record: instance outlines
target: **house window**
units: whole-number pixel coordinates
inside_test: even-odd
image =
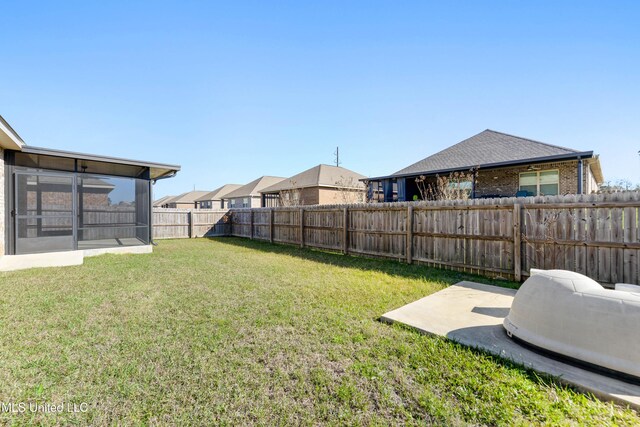
[[[547,170],[545,171],[539,171],[520,173],[519,186],[520,191],[527,191],[531,195],[559,195],[559,170]]]
[[[250,198],[246,197],[244,198],[243,199],[243,207],[250,207]]]
[[[297,206],[301,205],[301,190],[297,189],[292,189],[288,190],[283,190],[279,192],[279,197],[280,205],[285,206]]]
[[[473,184],[471,180],[456,180],[454,179],[448,182],[448,193],[456,196],[456,198],[461,199],[463,198],[463,194],[466,194],[466,198],[470,198],[472,195]]]
[[[281,206],[280,194],[276,193],[266,193],[268,194],[263,194],[262,199],[262,207],[276,207]]]
[[[230,208],[234,208],[236,203],[235,199],[230,199],[228,203],[229,207]]]
[[[370,202],[376,203],[380,203],[384,201],[384,197],[382,183],[381,181],[370,181],[369,184],[369,188],[367,196]]]

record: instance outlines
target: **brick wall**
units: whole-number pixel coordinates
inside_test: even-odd
[[[309,206],[310,205],[329,205],[349,203],[356,203],[363,202],[366,194],[364,190],[341,190],[333,188],[317,187],[313,187],[300,190],[300,197],[301,205]]]
[[[173,203],[169,205],[169,208],[180,209],[195,209],[195,202],[190,202],[192,203]],[[242,199],[240,199],[240,207],[242,203]]]
[[[5,193],[4,160],[4,152],[2,148],[0,148],[0,256],[5,255],[5,234],[6,230],[5,217]]]
[[[301,206],[337,204],[365,202],[364,201],[366,193],[364,190],[341,190],[333,188],[319,187],[311,187],[307,188],[295,190],[294,198],[299,198],[299,205]]]
[[[298,201],[296,202],[285,202],[285,206],[300,205],[313,205],[318,204],[319,199],[318,188],[313,186],[312,188],[296,189],[292,190],[288,190],[280,195],[275,193],[268,195],[271,197],[278,197],[277,206],[280,206],[280,197],[289,198]]]
[[[86,189],[82,196],[83,208],[87,209],[94,208],[99,208],[108,207],[111,205],[109,201],[109,194],[104,192],[88,192]]]
[[[66,186],[58,191],[42,191],[40,194],[40,202],[43,210],[48,210],[57,209],[71,211],[72,207],[72,194],[69,190],[69,187]],[[87,209],[96,208],[107,208],[111,207],[108,194],[104,192],[93,193],[85,192],[82,196],[83,208]],[[38,194],[36,191],[29,191],[27,194],[27,205],[29,210],[36,209]]]
[[[305,188],[301,190],[300,199],[302,205],[315,205],[320,203],[318,187],[314,187],[312,188]]]
[[[321,188],[319,191],[319,203],[324,205],[329,204],[360,203],[365,201],[366,196],[366,190],[343,190],[331,188]]]
[[[239,197],[230,199],[225,199],[225,209],[230,207],[231,201],[235,201],[235,208],[242,208],[245,197]],[[249,202],[251,208],[257,208],[261,207],[261,196],[256,196],[246,197],[250,199]],[[177,207],[180,208],[180,206]]]
[[[476,196],[486,196],[490,195],[509,196],[514,196],[519,189],[519,173],[528,172],[527,166],[518,166],[518,167],[494,169],[479,169],[476,182]],[[557,169],[559,172],[559,192],[561,195],[577,193],[577,160],[538,165],[539,171]],[[586,192],[587,189],[588,173],[585,167],[583,171],[584,180],[583,187]]]

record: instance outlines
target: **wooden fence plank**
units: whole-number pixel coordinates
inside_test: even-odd
[[[269,212],[269,242],[272,243],[274,242],[274,211],[272,208]]]
[[[154,238],[183,238],[207,235],[232,235],[339,251],[422,263],[465,271],[521,279],[528,276],[530,268],[560,268],[578,271],[604,283],[615,282],[637,283],[640,279],[638,257],[640,250],[640,230],[639,226],[640,193],[624,193],[611,195],[562,196],[456,201],[333,206],[260,209],[235,209],[211,213],[195,210],[154,210]],[[231,219],[224,223],[223,217]]]
[[[514,267],[514,279],[519,282],[521,281],[522,277],[522,267],[521,252],[522,246],[521,237],[522,233],[521,226],[521,217],[522,205],[516,203],[513,207],[513,251],[514,255],[513,259]]]
[[[408,264],[412,264],[413,248],[413,220],[414,222],[413,206],[409,205],[407,209],[407,215],[406,222],[407,220],[406,229],[406,246],[405,250],[406,256],[406,261]]]
[[[254,239],[254,212],[252,209],[249,213],[250,219],[249,226],[250,232],[249,237],[250,239]]]
[[[349,250],[349,209],[347,208],[343,208],[343,230],[342,238],[343,254],[348,254]]]
[[[305,247],[304,222],[304,209],[300,207],[299,212],[299,235],[300,233],[299,239],[300,243],[300,247],[303,248]]]

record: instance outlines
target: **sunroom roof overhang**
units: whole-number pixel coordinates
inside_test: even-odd
[[[481,170],[487,169],[526,165],[531,164],[547,163],[561,161],[570,160],[587,159],[593,157],[593,151],[587,151],[585,152],[580,152],[542,157],[516,160],[459,167],[455,168],[398,174],[362,179],[359,181],[379,181],[389,179],[413,177],[423,175],[429,176],[457,172],[468,171],[477,168]]]
[[[26,145],[22,139],[8,123],[0,115],[0,148],[4,148],[16,150],[20,150]]]
[[[174,165],[120,158],[88,154],[30,146],[24,146],[19,150],[23,153],[27,154],[42,155],[63,158],[88,161],[100,163],[107,165],[122,165],[143,168],[149,170],[149,178],[153,180],[165,178],[173,176],[182,168],[178,165]]]

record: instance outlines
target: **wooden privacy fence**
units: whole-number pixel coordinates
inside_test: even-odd
[[[224,221],[228,212],[227,210],[166,209],[162,208],[154,208],[153,213],[153,239],[174,238],[188,238],[222,236],[230,234],[230,224]]]
[[[230,226],[226,229],[230,235],[363,255],[388,258],[519,280],[528,275],[531,268],[552,269],[565,269],[579,272],[605,284],[621,282],[637,284],[640,280],[638,257],[640,253],[640,192],[625,192],[610,194],[488,199],[457,201],[356,205],[245,209],[230,210]]]

